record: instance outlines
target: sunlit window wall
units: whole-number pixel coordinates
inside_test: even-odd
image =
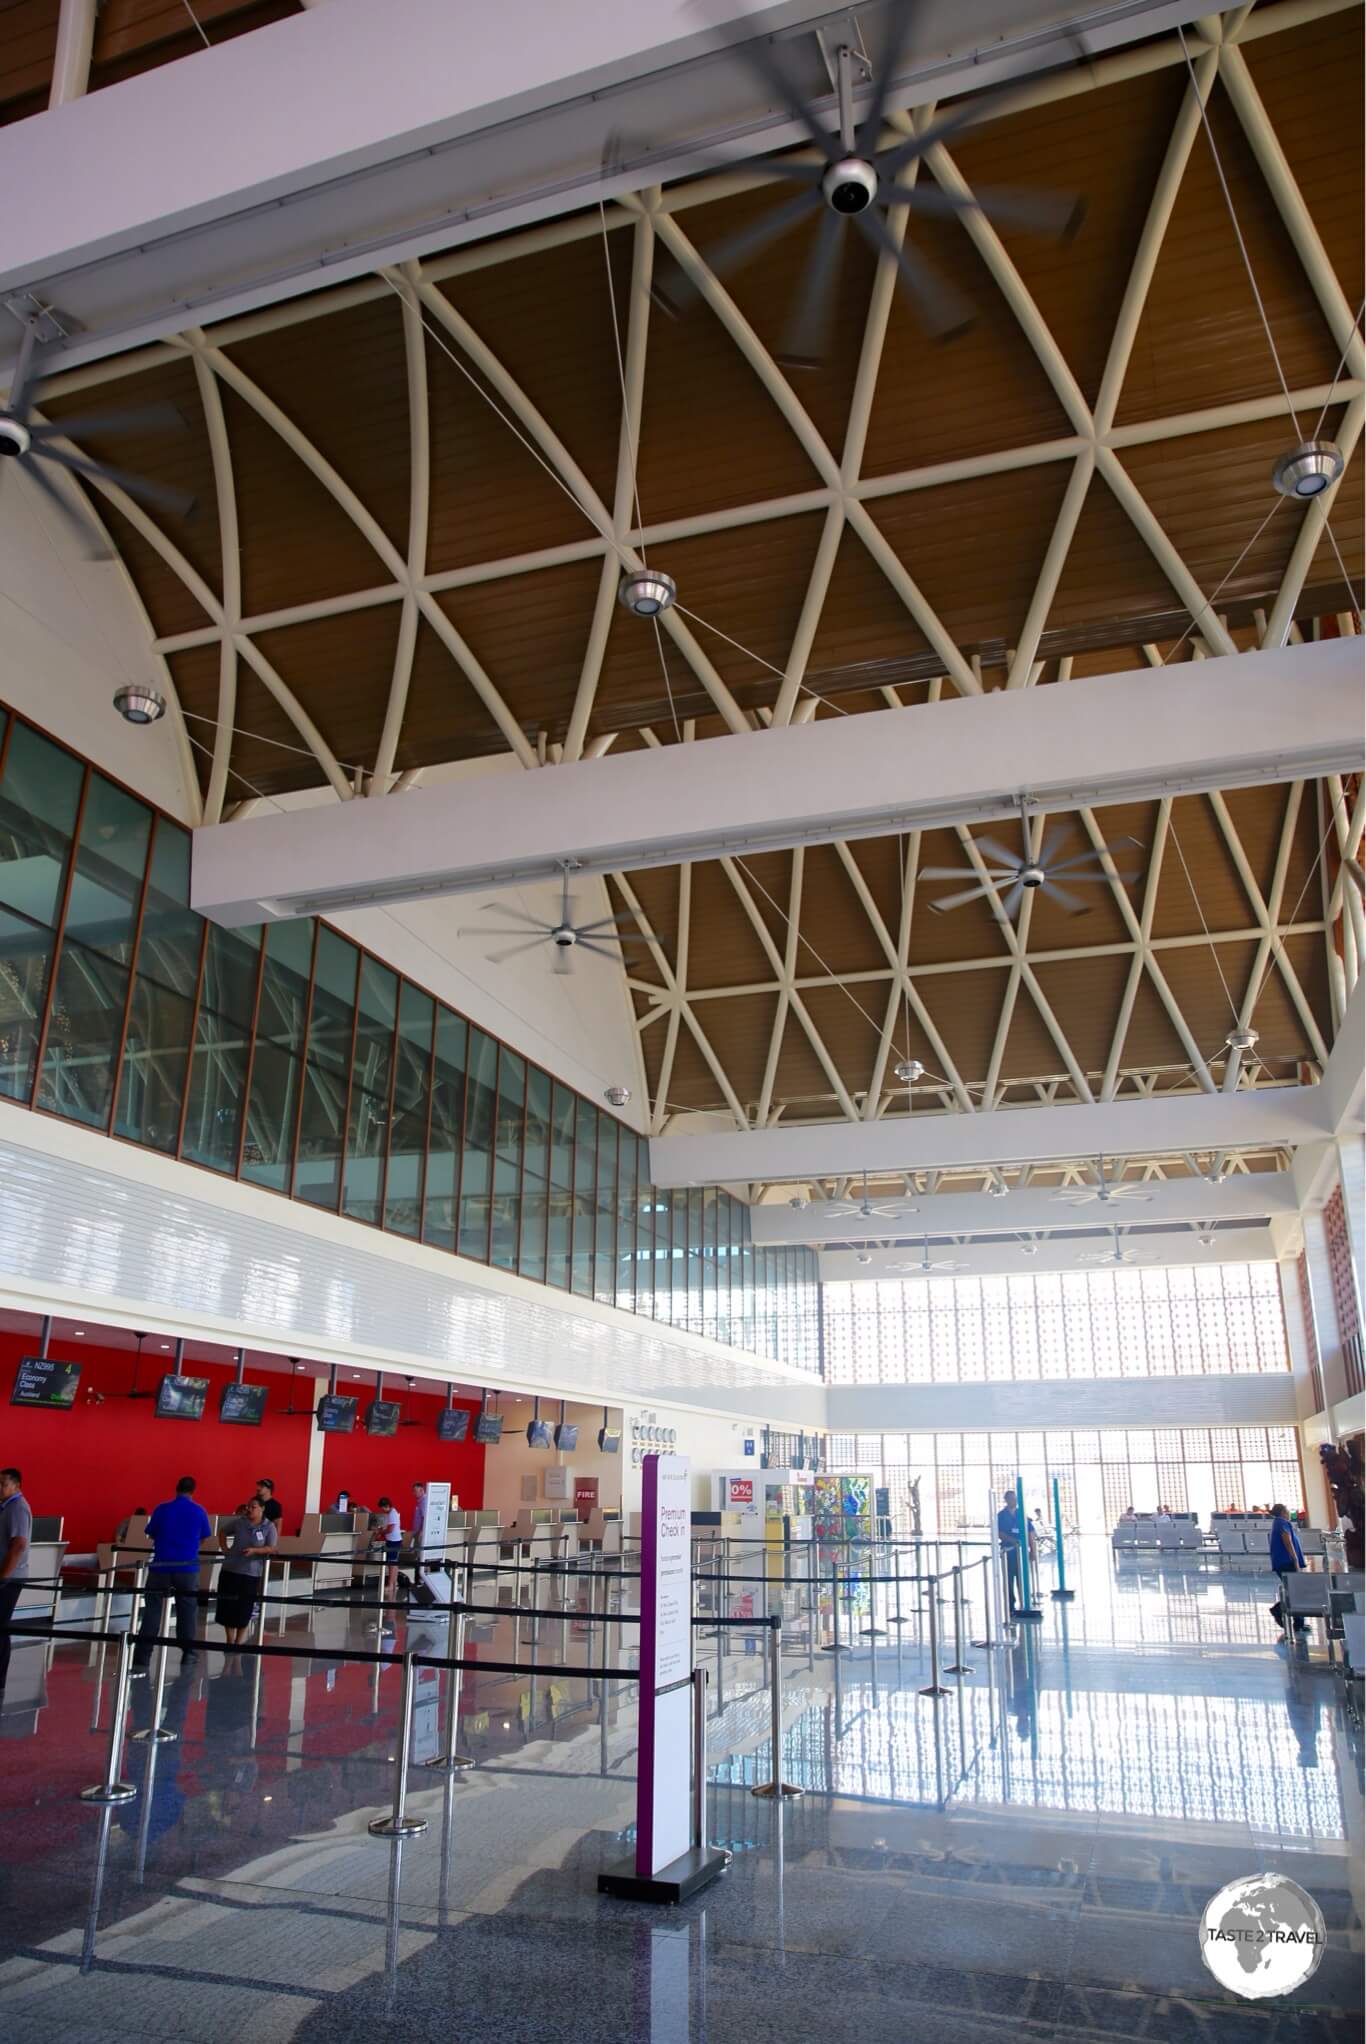
[[[924,1280],[917,1282],[827,1283],[822,1292],[826,1376],[834,1384],[881,1384],[1004,1382],[1286,1372],[1290,1368],[1277,1264],[1264,1262]]]
[[[649,1183],[646,1139],[324,923],[304,920],[227,930],[189,909],[190,834],[28,724],[0,709],[0,1097],[370,1226],[806,1369],[820,1369],[819,1285],[814,1251],[754,1245],[747,1206],[716,1186],[663,1191]]]

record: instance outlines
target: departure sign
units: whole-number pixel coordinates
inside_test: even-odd
[[[11,1404],[68,1410],[73,1406],[81,1373],[81,1364],[46,1358],[26,1357],[19,1362],[11,1396]]]

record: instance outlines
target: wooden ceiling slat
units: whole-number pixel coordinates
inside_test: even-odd
[[[1247,43],[1242,54],[1349,305],[1358,306],[1366,289],[1363,261],[1362,215],[1363,111],[1360,84],[1363,72],[1363,17],[1360,9],[1350,9]],[[1343,80],[1354,87],[1346,94],[1335,89]]]

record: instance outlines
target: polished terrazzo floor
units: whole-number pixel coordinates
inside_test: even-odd
[[[1099,1543],[1081,1543],[1078,1597],[1014,1644],[973,1649],[982,1613],[969,1606],[961,1630],[971,1669],[930,1700],[928,1643],[907,1591],[899,1629],[891,1590],[858,1583],[840,1622],[848,1654],[827,1654],[832,1614],[799,1590],[788,1598],[783,1774],[807,1793],[783,1807],[748,1793],[771,1770],[761,1637],[740,1625],[697,1641],[712,1678],[710,1835],[734,1854],[723,1880],[678,1911],[651,1911],[597,1895],[596,1873],[629,1850],[634,1810],[633,1685],[568,1675],[480,1673],[463,1697],[462,1740],[479,1764],[456,1778],[423,1771],[441,1738],[441,1700],[431,1683],[418,1692],[409,1804],[429,1829],[399,1846],[370,1838],[365,1825],[390,1802],[400,1674],[332,1658],[379,1645],[362,1614],[292,1612],[285,1643],[325,1653],[231,1662],[214,1650],[168,1684],[164,1719],[175,1741],[126,1749],[136,1800],[111,1811],[79,1803],[107,1750],[109,1672],[86,1646],[18,1648],[0,1722],[0,2003],[6,2033],[32,2040],[345,2040],[362,2032],[470,2044],[609,2039],[627,2044],[762,2044],[799,2035],[869,2044],[998,2039],[1327,2044],[1362,2036],[1361,1698],[1311,1644],[1294,1654],[1279,1645],[1260,1580],[1123,1566]],[[1320,1904],[1330,1944],[1314,1980],[1281,2002],[1227,1998],[1201,1963],[1196,1926],[1204,1902],[1229,1879],[1260,1871],[1288,1871]],[[577,1610],[542,1622],[490,1619],[471,1635],[484,1660],[631,1664],[630,1591],[624,1624],[607,1629]],[[726,1601],[744,1615],[766,1592],[735,1585]],[[943,1605],[941,1663],[953,1659],[953,1605]],[[148,1685],[132,1690],[136,1728],[151,1717]]]

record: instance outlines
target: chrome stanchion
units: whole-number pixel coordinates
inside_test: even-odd
[[[452,1773],[472,1769],[476,1763],[473,1756],[459,1752],[459,1723],[463,1668],[456,1666],[448,1670],[444,1747],[442,1752],[425,1763],[427,1768]],[[457,1662],[463,1661],[465,1649],[466,1615],[462,1608],[456,1611],[452,1658]]]
[[[991,1610],[993,1581],[992,1570],[992,1557],[989,1552],[982,1560],[980,1565],[984,1571],[982,1585],[983,1615],[982,1636],[969,1642],[974,1649],[989,1650],[999,1642],[993,1641]]]
[[[875,1639],[887,1636],[885,1628],[877,1626],[877,1548],[872,1546],[869,1551],[869,1572],[868,1583],[870,1596],[869,1623],[860,1629],[861,1636]]]
[[[412,1653],[406,1650],[402,1657],[403,1671],[399,1734],[392,1810],[389,1816],[372,1820],[367,1827],[372,1836],[392,1839],[421,1835],[428,1827],[426,1818],[410,1816],[406,1812],[407,1771],[410,1764],[415,1673]]]
[[[927,1578],[929,1592],[926,1601],[928,1606],[931,1665],[931,1683],[921,1688],[918,1693],[936,1699],[950,1693],[947,1687],[940,1683],[937,1604],[938,1600],[938,1577]]]
[[[93,1805],[122,1804],[135,1799],[136,1787],[120,1778],[127,1713],[131,1644],[130,1633],[118,1635],[114,1699],[106,1775],[103,1782],[83,1789],[80,1793],[80,1800]]]
[[[156,1671],[149,1724],[143,1729],[133,1732],[130,1736],[132,1742],[155,1744],[174,1743],[178,1736],[176,1732],[162,1726],[160,1722],[163,1705],[169,1647],[164,1641],[157,1651]]]
[[[263,1559],[261,1583],[258,1602],[258,1610],[257,1639],[258,1643],[264,1643],[267,1618],[267,1604],[271,1580],[271,1562],[268,1556]],[[283,1616],[279,1624],[283,1626]]]
[[[839,1594],[838,1563],[832,1559],[831,1568],[833,1633],[831,1642],[823,1647],[820,1651],[835,1655],[851,1652],[850,1648],[841,1642],[839,1634]]]
[[[954,1643],[955,1661],[944,1671],[960,1675],[972,1673],[972,1666],[963,1661],[963,1612],[961,1564],[954,1567]]]
[[[902,1573],[901,1569],[902,1553],[901,1547],[897,1547],[894,1552],[895,1572],[895,1612],[888,1619],[889,1625],[898,1629],[908,1622],[902,1615]]]
[[[801,1789],[783,1780],[782,1773],[781,1615],[776,1615],[769,1621],[770,1633],[770,1729],[772,1760],[772,1774],[770,1780],[751,1789],[751,1794],[760,1798],[796,1797],[804,1793]]]
[[[135,1566],[133,1587],[131,1595],[127,1630],[130,1638],[135,1637],[146,1593],[145,1587],[150,1566],[145,1561]],[[129,1677],[130,1681],[145,1679],[148,1670],[130,1664]],[[166,1617],[168,1598],[167,1593],[163,1593],[161,1603],[162,1619]]]

